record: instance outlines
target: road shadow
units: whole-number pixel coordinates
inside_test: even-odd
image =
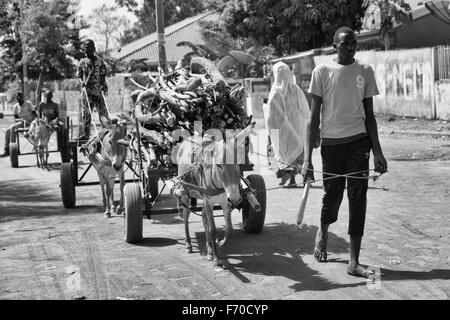
[[[23,179],[19,180],[0,182],[0,222],[4,222],[13,220],[24,219],[32,217],[44,217],[54,215],[66,216],[73,214],[97,214],[105,209],[100,205],[79,205],[71,209],[67,209],[63,207],[60,191],[48,192],[54,187],[50,187],[43,182],[33,181]]]
[[[166,247],[181,244],[178,240],[170,238],[150,237],[146,237],[140,242],[133,245],[139,246],[150,247]]]
[[[294,224],[278,223],[265,225],[261,234],[247,234],[241,229],[235,230],[230,241],[222,251],[224,257],[230,261],[230,271],[244,282],[249,282],[243,273],[247,273],[286,278],[296,282],[290,287],[296,291],[324,291],[342,288],[349,288],[367,285],[366,281],[344,284],[334,282],[324,277],[317,271],[312,269],[303,261],[302,256],[308,255],[312,257],[317,226],[305,225],[298,226]],[[328,250],[329,254],[347,253],[349,244],[346,240],[330,232]],[[195,234],[201,255],[206,255],[205,240],[205,232],[200,232]],[[224,233],[219,232],[220,236]]]
[[[60,171],[61,167],[61,162],[56,162],[58,163],[48,163],[45,167],[46,170],[49,171]]]
[[[434,269],[430,271],[406,271],[386,269],[380,268],[381,278],[382,281],[392,281],[413,280],[417,281],[436,280],[450,280],[450,270],[442,269]]]
[[[19,169],[32,168],[36,168],[36,169],[50,172],[51,171],[59,171],[61,167],[61,162],[57,162],[53,163],[47,163],[47,165],[44,165],[40,167],[37,166],[37,164],[29,165],[20,165],[16,168],[13,170]]]
[[[47,193],[48,189],[45,185],[41,185],[35,182],[25,179],[20,180],[0,182],[0,203],[10,202],[25,203],[31,203],[45,201],[56,201],[61,199],[60,193]]]

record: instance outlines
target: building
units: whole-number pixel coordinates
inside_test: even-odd
[[[201,45],[205,44],[201,32],[200,21],[217,21],[220,15],[210,12],[208,12],[188,18],[165,28],[165,48],[168,64],[174,66],[186,54],[192,51],[189,47],[183,46],[177,46],[177,44],[184,41],[188,41],[194,44]],[[156,32],[149,35],[123,46],[114,54],[114,58],[126,61],[146,59],[146,64],[155,69],[158,65],[158,34]]]

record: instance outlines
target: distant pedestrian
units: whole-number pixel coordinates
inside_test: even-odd
[[[310,111],[308,103],[304,93],[293,81],[293,75],[287,64],[278,61],[273,67],[274,82],[270,91],[268,101],[268,111],[266,123],[270,142],[275,155],[277,166],[277,177],[281,178],[280,185],[284,185],[289,178],[289,186],[296,186],[295,175],[300,173],[304,156],[304,144],[306,132],[306,124],[309,117]]]
[[[30,102],[24,100],[23,92],[18,92],[16,95],[16,99],[17,103],[14,105],[13,112],[14,117],[16,122],[7,129],[5,133],[4,148],[4,153],[1,155],[2,157],[9,156],[9,143],[16,143],[16,130],[21,127],[28,127],[31,123],[36,117],[36,112],[34,108]]]
[[[313,70],[311,83],[308,92],[312,94],[311,116],[308,122],[305,157],[302,173],[305,181],[310,180],[314,181],[313,166],[311,161],[314,142],[319,132],[319,124],[321,124],[321,150],[323,178],[324,193],[321,212],[321,223],[316,236],[314,258],[321,263],[327,261],[327,249],[328,229],[329,225],[337,221],[339,208],[342,201],[344,189],[347,181],[347,193],[349,204],[349,223],[348,232],[350,236],[350,258],[347,270],[348,274],[367,278],[370,274],[368,270],[359,264],[359,256],[365,221],[368,184],[370,151],[373,151],[375,171],[381,173],[387,172],[387,163],[383,155],[378,136],[377,124],[373,111],[373,96],[379,94],[373,70],[369,65],[363,64],[354,59],[357,45],[357,41],[354,31],[347,27],[341,27],[335,32],[333,45],[337,53],[337,59],[328,63],[319,65]],[[332,178],[332,173],[340,175],[354,173],[351,177]]]
[[[83,110],[82,121],[83,128],[79,135],[79,140],[88,140],[90,135],[91,116],[91,112],[95,107],[99,114],[100,121],[103,127],[105,126],[105,121],[110,120],[103,95],[107,95],[108,91],[106,80],[106,74],[107,70],[104,61],[99,58],[96,53],[95,43],[89,39],[83,43],[83,49],[86,56],[80,62],[77,73],[82,82],[83,100]]]

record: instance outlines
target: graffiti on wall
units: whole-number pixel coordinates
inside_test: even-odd
[[[377,98],[393,97],[412,101],[417,100],[432,100],[432,92],[434,84],[434,72],[432,62],[432,48],[424,48],[422,49],[401,50],[384,52],[366,51],[361,51],[356,53],[356,58],[361,62],[371,65],[375,73],[380,94]],[[315,65],[328,62],[336,57],[336,54],[324,56],[314,56]]]
[[[417,100],[430,100],[431,98],[434,79],[431,61],[426,61],[406,62],[394,60],[384,63],[371,64],[374,69],[378,87],[380,92],[380,98],[383,98],[387,96],[393,96],[399,98],[403,98],[410,101]]]
[[[380,93],[379,98],[383,99],[387,97],[411,101],[431,101],[434,84],[434,73],[432,61],[432,48],[391,51],[384,52],[362,51],[357,53],[356,58],[365,63],[371,65],[374,70]]]
[[[360,51],[356,53],[356,59],[365,64],[371,65],[374,71],[380,94],[374,98],[377,102],[374,106],[374,112],[389,113],[399,115],[433,117],[435,113],[434,102],[434,75],[433,52],[432,48],[385,51]],[[315,56],[314,61],[316,66],[322,63],[328,63],[337,56],[333,54],[334,55]]]

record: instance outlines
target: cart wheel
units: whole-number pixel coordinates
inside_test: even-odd
[[[66,162],[70,162],[71,159],[70,154],[70,149],[68,145],[68,140],[69,142],[68,135],[68,130],[64,128],[59,129],[63,132],[57,131],[58,149],[60,151],[61,157],[61,161],[62,163]]]
[[[63,163],[70,162],[71,158],[70,153],[70,149],[66,146],[62,146],[60,150],[61,158],[61,162]]]
[[[9,145],[10,157],[11,167],[16,168],[19,166],[18,159],[19,152],[17,143],[10,143]]]
[[[75,186],[74,177],[74,170],[72,162],[64,162],[61,164],[60,175],[61,189],[62,201],[65,208],[72,208],[75,206],[76,198]]]
[[[255,195],[257,199],[261,206],[261,212],[256,212],[251,206],[248,202],[244,205],[242,211],[243,225],[245,232],[250,233],[260,233],[262,230],[264,225],[266,209],[266,189],[264,180],[262,176],[258,175],[248,175],[247,179],[251,187],[251,188],[255,190]]]
[[[124,237],[126,242],[131,243],[135,243],[141,241],[143,237],[143,224],[141,204],[141,190],[139,184],[133,183],[135,184],[126,184],[124,192],[125,196],[125,221],[124,230],[125,235]]]

